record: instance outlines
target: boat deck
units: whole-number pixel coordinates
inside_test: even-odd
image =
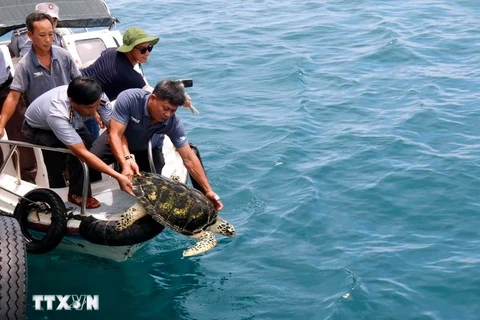
[[[115,220],[117,220],[120,214],[124,212],[136,202],[135,198],[124,192],[119,189],[116,180],[108,178],[107,181],[103,181],[92,184],[92,194],[97,200],[101,202],[101,207],[94,209],[86,209],[86,215],[95,215],[96,219],[107,220],[111,220],[115,216]],[[75,213],[80,213],[80,207],[73,204],[67,201],[64,205],[75,208]],[[112,188],[105,188],[105,185],[110,183],[112,184]]]

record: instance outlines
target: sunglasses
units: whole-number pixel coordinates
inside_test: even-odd
[[[145,54],[147,51],[150,52],[153,50],[153,45],[150,44],[148,47],[141,48],[133,47],[138,50],[139,50],[141,54]]]

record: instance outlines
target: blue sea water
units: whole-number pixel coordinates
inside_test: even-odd
[[[168,1],[108,0],[109,9],[120,21],[119,30],[136,25],[161,38],[144,68],[150,83],[166,78],[194,78],[194,87],[188,90],[201,114],[194,117],[184,110],[178,112],[187,127],[189,139],[199,146],[211,183],[226,205],[221,215],[236,226],[238,234],[234,239],[221,238],[215,249],[197,258],[181,259],[181,252],[193,241],[166,230],[129,262],[120,264],[84,256],[55,253],[39,256],[28,255],[29,319],[461,319],[480,319],[479,245],[480,177],[479,85],[480,81],[480,7],[476,1],[450,0],[361,1],[331,0],[320,1],[252,0]],[[100,311],[34,311],[31,297],[35,294],[82,294],[100,295]]]

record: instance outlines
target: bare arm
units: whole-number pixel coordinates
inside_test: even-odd
[[[124,133],[127,126],[111,118],[108,138],[109,144],[113,154],[118,162],[121,166],[123,168],[126,162],[125,157],[128,153],[129,155],[128,145],[124,137]]]
[[[220,210],[224,207],[219,197],[212,189],[207,178],[204,170],[198,158],[188,144],[187,145],[178,149],[179,154],[182,158],[184,164],[188,171],[199,184],[204,191],[205,196],[214,204],[217,210]]]
[[[117,180],[120,186],[121,190],[133,195],[133,187],[131,181],[126,177],[119,173],[114,170],[95,155],[87,150],[83,142],[67,146],[80,160],[84,162],[91,167],[99,171],[111,176]]]
[[[1,114],[0,123],[0,138],[4,137],[5,127],[8,121],[11,117],[15,111],[17,105],[22,93],[18,91],[10,90],[10,91],[3,105]]]
[[[138,166],[133,159],[126,160],[125,156],[130,154],[127,141],[124,135],[126,125],[119,122],[114,119],[110,119],[110,125],[108,135],[109,144],[113,154],[120,165],[122,169],[122,174],[126,175],[127,177],[132,178],[134,174],[140,174]]]

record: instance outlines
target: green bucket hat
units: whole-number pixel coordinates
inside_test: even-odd
[[[117,47],[117,51],[125,53],[132,51],[135,46],[141,43],[149,42],[150,44],[154,45],[159,42],[159,37],[149,37],[146,32],[141,29],[137,27],[129,27],[125,32],[123,36],[123,45],[118,48]]]

